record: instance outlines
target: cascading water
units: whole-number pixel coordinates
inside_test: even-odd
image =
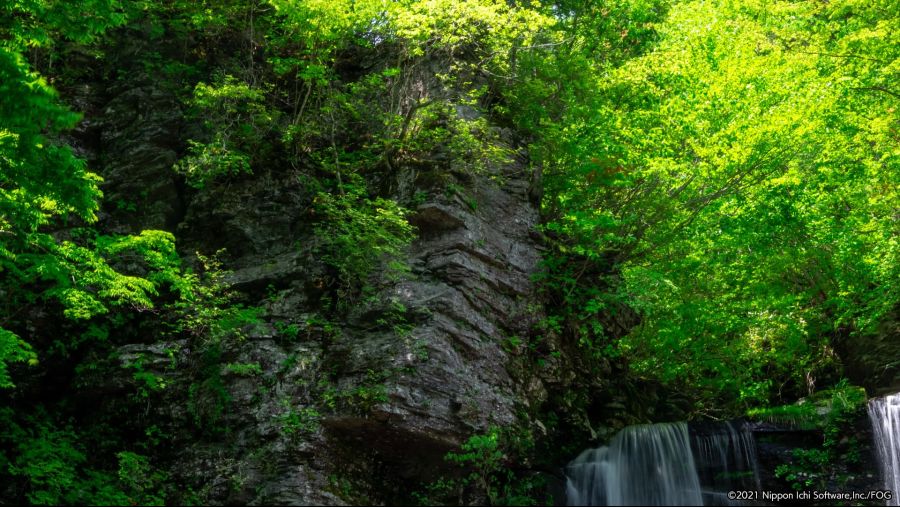
[[[878,459],[886,489],[893,491],[893,496],[887,505],[900,505],[898,498],[900,491],[900,393],[870,400],[868,407],[868,413],[873,427],[874,441],[877,451]]]
[[[735,505],[737,501],[728,500],[727,492],[735,490],[760,490],[755,441],[751,433],[734,422],[690,424],[678,423],[632,426],[625,428],[612,439],[609,446],[586,450],[567,467],[567,505]]]
[[[758,468],[756,446],[752,433],[745,428],[733,422],[692,424],[690,428],[692,436],[692,448],[703,494],[704,505],[734,505],[736,502],[728,498],[728,491],[757,491],[761,490]]]
[[[703,505],[699,480],[695,467],[686,423],[667,423],[662,424],[631,426],[624,429],[615,436],[608,447],[587,450],[569,464],[567,471],[567,504],[573,505]]]

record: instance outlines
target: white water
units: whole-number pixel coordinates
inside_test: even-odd
[[[756,446],[752,433],[732,422],[728,421],[719,423],[707,423],[691,427],[692,440],[695,463],[703,492],[705,505],[733,505],[738,503],[728,499],[728,491],[761,491],[757,459]]]
[[[898,498],[900,491],[900,393],[891,395],[870,400],[868,407],[868,413],[873,426],[873,433],[882,475],[885,484],[885,488],[893,492],[893,497],[887,505],[900,505]]]
[[[612,439],[609,446],[585,451],[567,466],[567,505],[646,505],[650,506],[669,505],[702,505],[702,494],[692,452],[686,423],[668,423],[663,424],[632,426],[625,428]]]

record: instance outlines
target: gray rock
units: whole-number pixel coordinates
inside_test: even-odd
[[[169,344],[132,344],[119,349],[121,362],[143,358],[143,367],[164,378],[173,386],[152,409],[173,422],[172,473],[192,485],[210,503],[291,504],[342,504],[366,498],[369,490],[390,489],[389,481],[429,482],[449,471],[443,456],[473,434],[495,426],[524,425],[521,408],[541,404],[549,395],[539,375],[516,362],[521,351],[504,348],[508,337],[528,335],[541,314],[532,278],[541,257],[534,230],[540,216],[528,193],[531,175],[522,156],[478,174],[444,172],[438,181],[454,185],[455,195],[433,190],[434,180],[402,167],[387,186],[398,200],[421,191],[430,195],[409,220],[419,231],[405,258],[414,275],[397,281],[380,272],[373,274],[374,297],[356,303],[346,317],[325,323],[319,303],[325,269],[315,253],[310,194],[296,174],[274,170],[213,184],[196,192],[183,193],[170,171],[180,144],[181,114],[173,97],[150,87],[136,86],[116,95],[104,108],[101,132],[104,187],[110,200],[138,198],[140,213],[115,215],[118,230],[132,232],[146,227],[175,229],[181,252],[210,254],[224,247],[228,279],[248,302],[265,308],[265,323],[245,330],[245,341],[224,343],[218,370],[203,367],[202,343],[179,342],[174,359]],[[223,428],[210,436],[192,422],[199,412]],[[218,408],[197,404],[215,388],[226,401]],[[228,365],[258,364],[262,373],[239,373]],[[438,90],[434,75],[424,75],[416,86]],[[479,111],[459,105],[458,115],[475,118]],[[352,489],[343,480],[350,469],[355,477]],[[122,385],[135,381],[123,371]]]

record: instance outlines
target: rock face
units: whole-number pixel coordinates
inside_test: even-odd
[[[178,158],[178,151],[184,142],[180,130],[184,124],[179,102],[173,94],[163,90],[148,75],[138,75],[129,81],[112,85],[107,89],[94,83],[74,92],[80,109],[89,111],[77,132],[79,139],[75,144],[83,148],[79,154],[89,159],[93,170],[98,170],[104,178],[101,188],[105,194],[103,224],[112,233],[131,233],[145,229],[173,230],[182,219],[184,212],[181,184],[171,168]]]
[[[81,135],[92,139],[91,155],[105,179],[107,221],[117,233],[152,228],[174,231],[186,259],[196,250],[208,255],[224,247],[223,261],[232,272],[229,279],[248,305],[264,308],[258,323],[244,329],[245,339],[211,352],[187,341],[124,345],[118,352],[122,365],[138,362],[173,385],[151,407],[171,437],[169,457],[174,475],[187,481],[204,501],[218,503],[285,504],[336,504],[409,498],[410,491],[398,491],[398,484],[424,484],[441,476],[448,468],[442,457],[472,434],[486,432],[490,427],[528,424],[525,408],[545,391],[537,379],[512,365],[524,338],[542,314],[531,278],[538,268],[540,252],[533,232],[540,216],[529,194],[534,178],[522,149],[505,163],[471,175],[436,166],[441,184],[410,170],[401,170],[389,187],[404,195],[424,195],[410,217],[418,235],[405,254],[410,273],[394,281],[386,271],[372,274],[377,293],[357,303],[339,319],[322,317],[316,283],[325,268],[315,254],[310,215],[312,197],[296,172],[274,170],[192,191],[186,190],[171,169],[184,142],[185,125],[174,96],[151,86],[133,82],[101,98]],[[227,365],[260,365],[251,372]]]
[[[900,392],[900,349],[897,345],[897,340],[900,335],[900,307],[892,315],[885,319],[875,331],[869,333],[851,336],[844,336],[838,341],[837,350],[845,367],[845,374],[855,383],[864,387],[872,397]]]
[[[438,196],[421,205],[412,220],[421,233],[409,251],[414,276],[385,290],[375,305],[361,308],[348,320],[351,327],[336,340],[332,352],[343,355],[345,368],[340,382],[352,386],[364,384],[373,371],[391,372],[385,383],[386,402],[377,404],[365,418],[334,417],[325,423],[335,436],[364,442],[401,461],[409,459],[409,445],[419,450],[414,460],[439,460],[445,451],[473,433],[486,431],[491,424],[503,426],[517,424],[516,405],[526,398],[507,368],[511,359],[507,349],[511,337],[527,335],[534,320],[538,318],[530,275],[536,271],[539,258],[537,246],[529,236],[537,221],[537,211],[527,202],[527,183],[520,162],[503,168],[504,183],[501,187],[485,178],[474,178],[467,190],[478,205],[473,208],[458,196]],[[367,329],[391,305],[402,305],[413,321],[412,328],[400,335],[391,330]],[[391,435],[395,441],[380,441],[382,435]],[[410,463],[409,473],[419,465]]]

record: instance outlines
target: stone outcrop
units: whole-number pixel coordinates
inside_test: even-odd
[[[442,457],[470,436],[496,426],[527,425],[528,401],[539,402],[546,393],[537,377],[513,364],[523,341],[542,314],[531,279],[541,258],[534,230],[540,216],[530,193],[533,175],[527,168],[527,154],[503,134],[516,156],[480,173],[462,174],[440,166],[442,186],[414,171],[400,171],[391,187],[402,193],[425,195],[409,216],[418,234],[405,255],[410,274],[393,281],[384,273],[373,274],[378,293],[358,303],[340,319],[324,322],[315,285],[324,268],[315,255],[310,213],[312,199],[297,172],[273,170],[195,190],[187,189],[172,171],[187,128],[174,96],[149,84],[131,83],[91,98],[95,112],[81,128],[82,143],[105,179],[105,218],[115,233],[153,228],[173,231],[186,258],[196,251],[209,255],[221,248],[231,284],[243,294],[242,303],[263,308],[261,322],[244,330],[247,339],[224,347],[216,359],[223,366],[211,374],[199,345],[185,340],[124,345],[117,358],[123,366],[140,360],[144,368],[167,379],[172,387],[150,406],[172,438],[168,458],[174,474],[193,486],[196,494],[210,502],[266,504],[336,504],[388,498],[411,493],[392,491],[391,483],[422,484],[440,477],[448,468]],[[260,372],[238,374],[224,367],[229,364],[259,364]],[[113,383],[123,389],[131,381],[127,376]]]

